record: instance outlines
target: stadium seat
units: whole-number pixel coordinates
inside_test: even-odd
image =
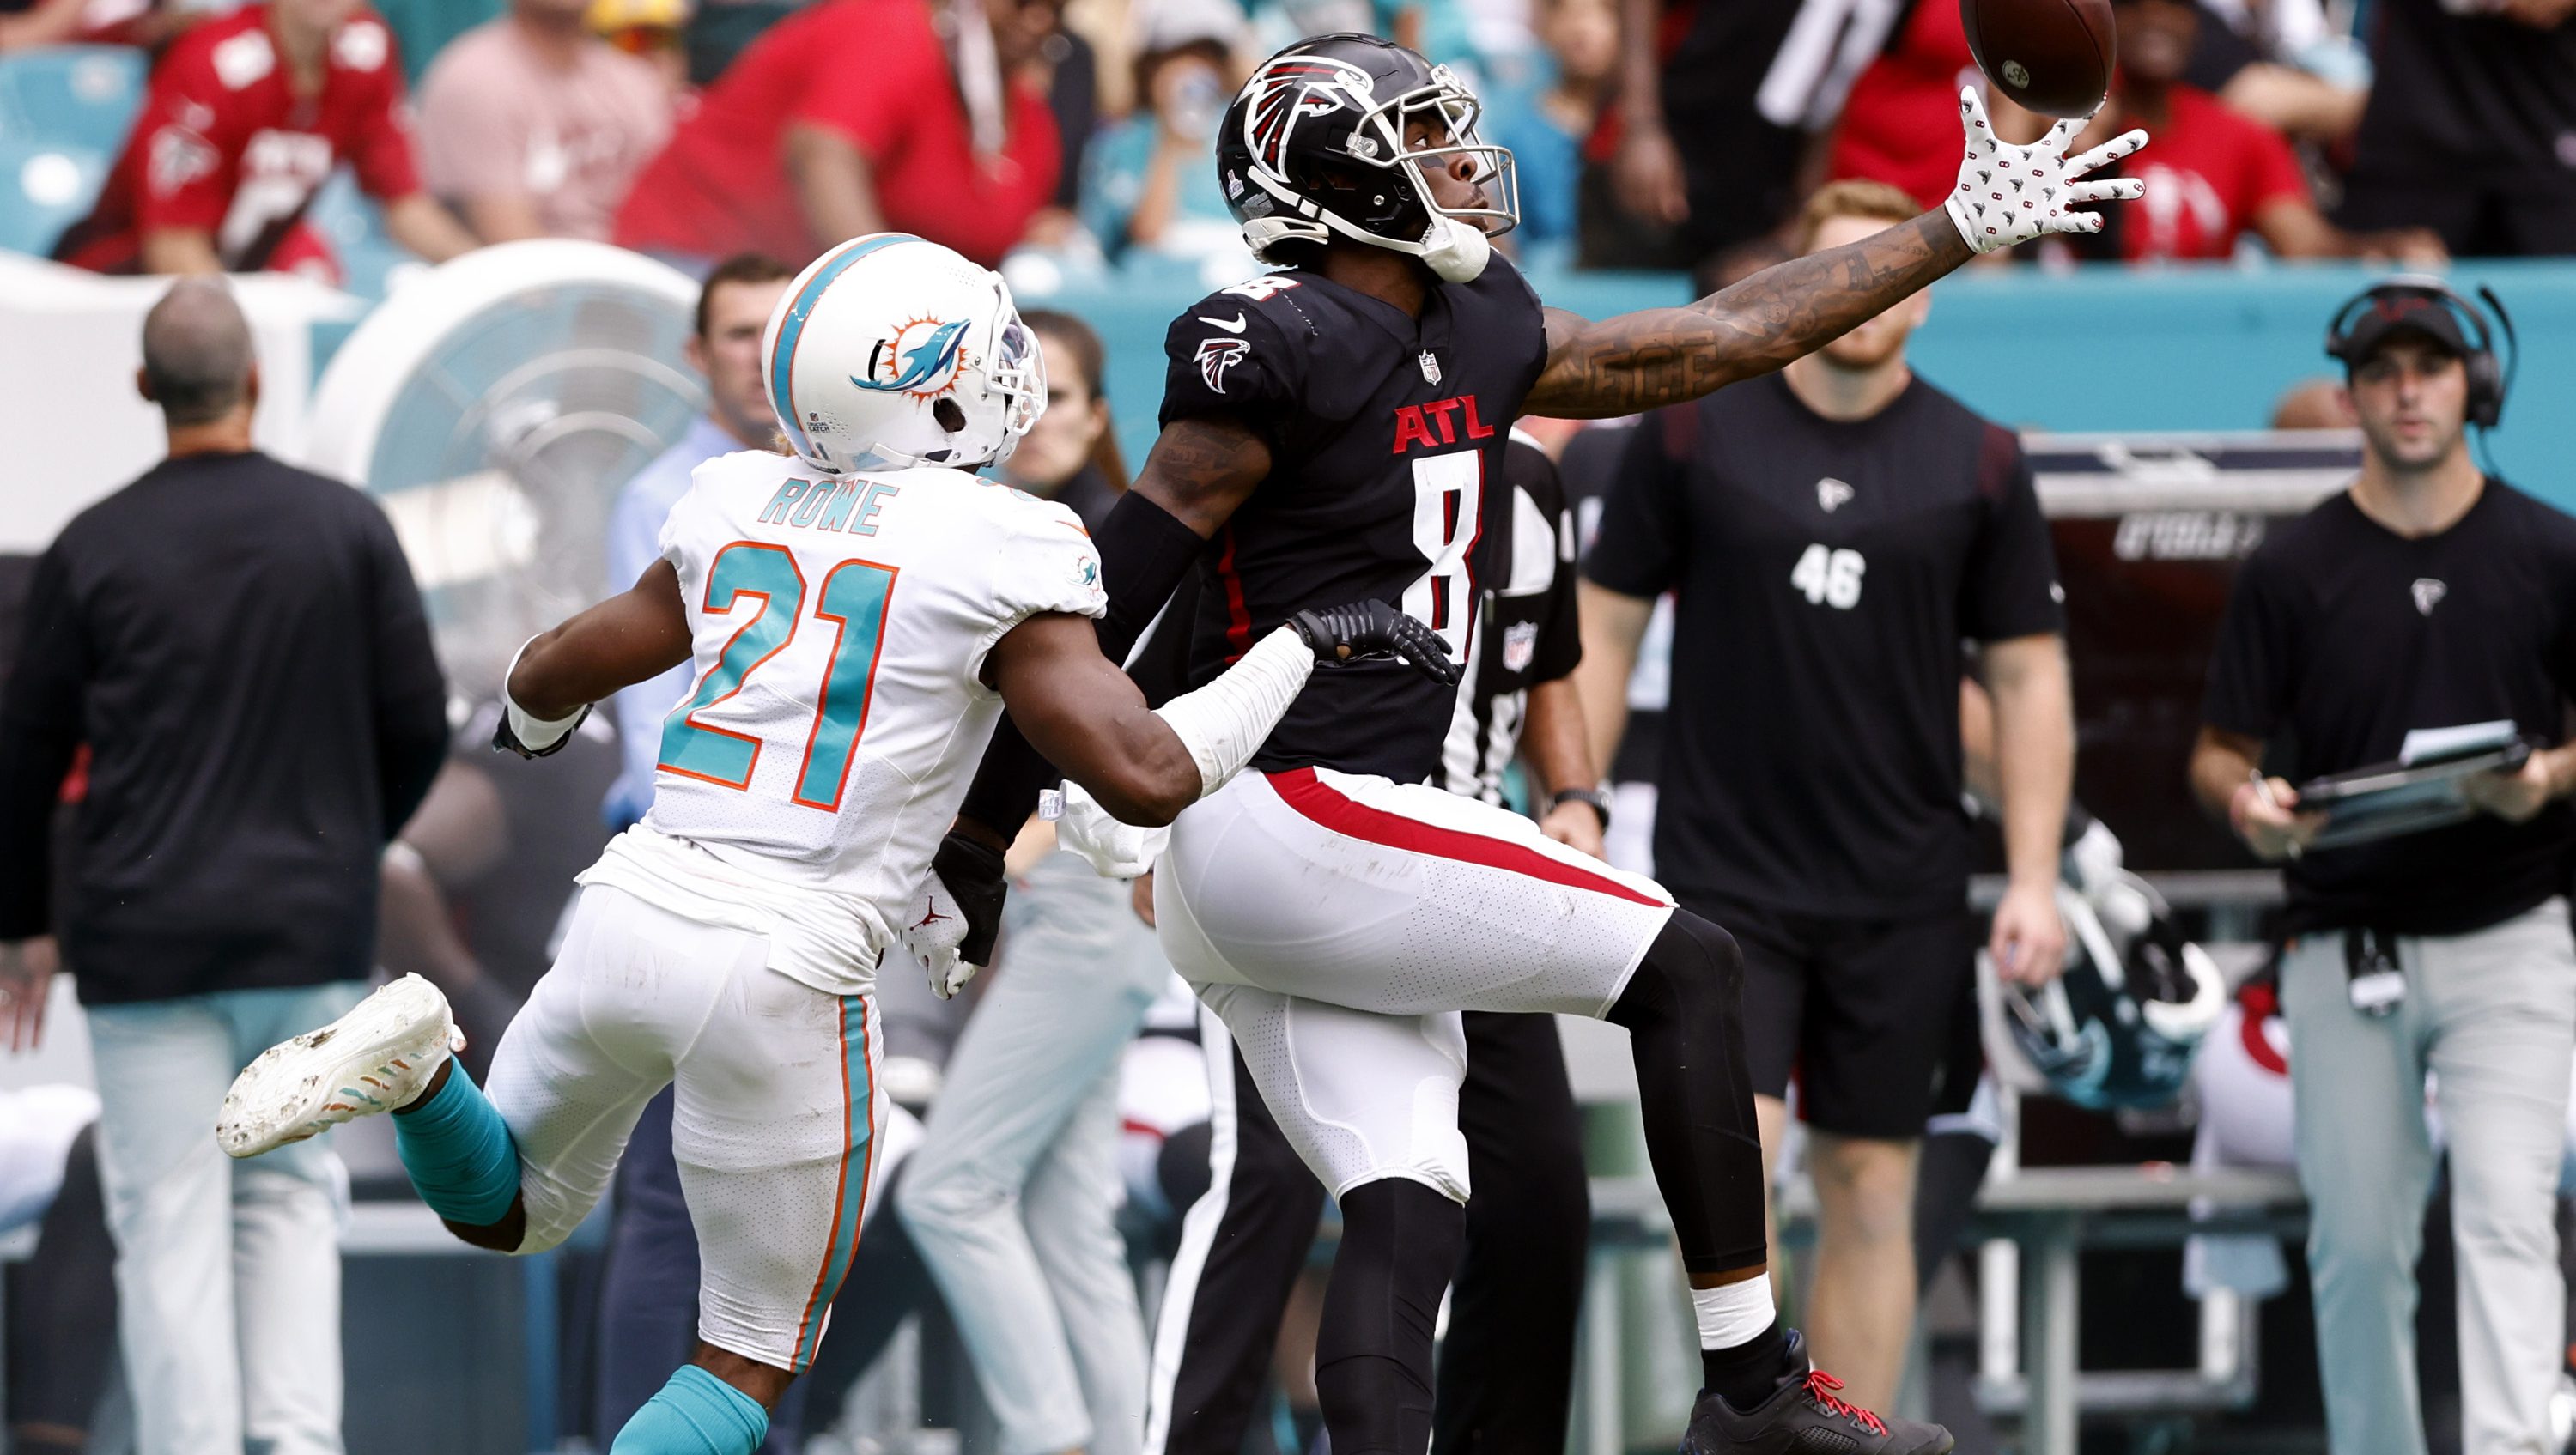
[[[109,153],[79,146],[24,140],[8,134],[0,137],[0,247],[40,255],[48,253],[64,228],[87,213],[102,187],[109,165]]]
[[[131,48],[100,46],[64,46],[35,49],[0,57],[0,140],[24,143],[45,143],[113,156],[119,151],[144,95],[148,64],[143,52]]]

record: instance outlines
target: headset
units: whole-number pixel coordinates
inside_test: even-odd
[[[2362,310],[2401,298],[2428,299],[2449,309],[2466,324],[2473,342],[2464,362],[2467,382],[2466,421],[2484,430],[2495,428],[2519,367],[2520,347],[2510,315],[2490,287],[2481,285],[2477,293],[2500,327],[2509,354],[2501,362],[2494,344],[2494,332],[2477,305],[2436,278],[2409,273],[2393,277],[2348,300],[2335,314],[2325,339],[2325,353],[2352,368],[2360,362],[2352,343],[2351,327]]]

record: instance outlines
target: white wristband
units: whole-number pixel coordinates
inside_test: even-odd
[[[1313,651],[1292,627],[1282,626],[1266,636],[1223,674],[1199,689],[1172,699],[1156,712],[1190,753],[1201,774],[1201,798],[1216,790],[1237,773],[1266,739],[1307,682],[1316,665]]]
[[[521,658],[536,638],[532,637],[514,655],[501,683],[500,697],[512,732],[522,746],[532,752],[541,752],[556,743],[580,725],[589,710],[588,703],[566,717],[550,720],[535,718],[520,707],[511,694],[509,685]]]

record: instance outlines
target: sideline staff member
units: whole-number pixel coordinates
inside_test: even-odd
[[[445,754],[445,692],[419,595],[391,523],[368,495],[268,458],[251,443],[259,385],[250,327],[222,280],[192,277],[174,284],[144,319],[140,389],[164,416],[168,458],[71,521],[37,563],[21,649],[0,707],[0,1032],[29,1041],[55,960],[48,924],[53,806],[79,743],[92,751],[65,882],[61,950],[78,980],[101,1102],[97,1157],[117,1257],[118,1327],[140,1449],[158,1455],[340,1455],[343,1397],[338,1227],[345,1175],[324,1139],[235,1165],[209,1135],[232,1077],[269,1043],[349,1009],[374,969],[380,852],[420,802]]]
[[[1626,685],[1655,595],[1679,588],[1653,850],[1658,874],[1685,906],[1729,929],[1745,953],[1744,1023],[1767,1169],[1779,1154],[1796,1070],[1823,1222],[1808,1328],[1818,1360],[1841,1371],[1864,1408],[1893,1402],[1913,1319],[1911,1222],[1917,1154],[1954,1013],[1973,971],[1975,938],[1966,906],[1970,838],[1960,803],[1962,640],[1984,642],[2011,881],[1991,932],[1996,963],[2033,984],[2059,973],[2065,943],[2054,895],[2074,745],[2052,550],[2030,476],[2015,438],[1910,373],[1903,346],[1929,304],[1918,294],[1782,371],[1652,415],[1634,434],[1607,496],[1580,601],[1585,660],[1577,673],[1597,753],[1617,747]],[[1801,223],[1806,251],[1855,242],[1913,214],[1913,202],[1886,183],[1845,180],[1818,191]]]
[[[2290,861],[2281,994],[2292,1038],[2298,1165],[2312,1211],[2309,1248],[2330,1446],[2344,1455],[2420,1455],[2427,1449],[2416,1380],[2414,1272],[2434,1162],[2423,1115],[2426,1073],[2437,1076],[2454,1199],[2465,1451],[2549,1449],[2549,1406],[2564,1349],[2563,1288],[2553,1216],[2576,1027],[2576,954],[2565,896],[2576,851],[2576,814],[2561,800],[2576,782],[2576,750],[2559,744],[2576,682],[2576,521],[2478,470],[2464,439],[2467,422],[2491,423],[2503,400],[2493,357],[2462,328],[2468,305],[2432,282],[2399,279],[2348,303],[2327,350],[2343,361],[2366,449],[2357,481],[2263,544],[2241,570],[2220,635],[2189,777],[2198,797],[2265,859]],[[2302,854],[2323,816],[2300,812],[2286,777],[2252,778],[2270,743],[2285,776],[2325,775],[2395,759],[2409,731],[2505,719],[2543,745],[2520,772],[2472,780],[2482,818],[2421,834]],[[2354,980],[2386,968],[2403,974],[2404,997],[2375,1014],[2355,1006]]]

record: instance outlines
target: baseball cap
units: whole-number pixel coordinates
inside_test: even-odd
[[[2399,279],[2379,285],[2349,307],[2350,319],[2338,337],[2329,341],[2329,353],[2351,367],[2367,359],[2392,335],[2405,329],[2419,332],[2456,356],[2466,358],[2474,348],[2458,315],[2438,287]]]

